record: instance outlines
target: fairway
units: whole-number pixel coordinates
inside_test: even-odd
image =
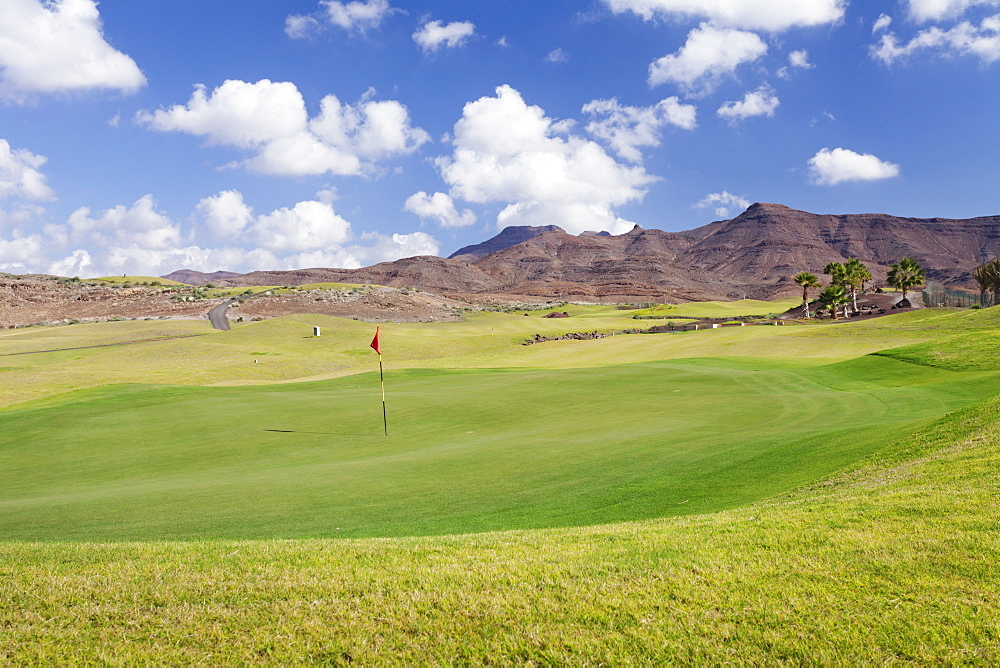
[[[996,371],[958,373],[875,355],[822,365],[758,358],[698,358],[574,369],[413,370],[388,373],[390,435],[382,435],[377,377],[365,374],[318,382],[226,388],[122,385],[86,390],[0,413],[0,467],[8,481],[0,491],[0,533],[10,540],[120,540],[396,536],[583,525],[709,512],[742,505],[812,482],[879,449],[891,437],[907,433],[946,412],[994,393]]]
[[[380,395],[369,323],[305,316],[278,318],[215,334],[201,321],[124,322],[0,332],[0,472],[0,629],[0,660],[15,664],[113,663],[356,663],[715,664],[995,663],[1000,656],[997,497],[1000,311],[923,310],[852,324],[737,328],[521,345],[531,335],[621,328],[631,319],[612,308],[571,306],[568,320],[542,320],[537,313],[470,313],[460,322],[383,325],[390,436],[382,435]],[[318,321],[324,337],[305,334]]]

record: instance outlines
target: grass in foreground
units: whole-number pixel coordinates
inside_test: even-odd
[[[0,543],[0,661],[12,663],[245,663],[250,662],[467,663],[901,663],[990,664],[1000,661],[1000,516],[995,472],[1000,464],[1000,402],[995,399],[951,414],[916,436],[898,441],[860,467],[775,500],[717,514],[583,528],[408,539],[82,544]]]
[[[626,365],[609,360],[626,349],[610,338],[575,347],[577,368],[422,370],[389,372],[390,437],[381,434],[378,386],[372,374],[304,384],[218,388],[127,386],[92,390],[0,411],[0,466],[12,480],[0,490],[0,534],[25,539],[247,538],[434,534],[588,524],[713,511],[745,504],[815,480],[880,448],[888,438],[911,432],[942,413],[995,394],[997,371],[955,371],[870,355],[834,363],[733,355],[669,360],[684,343],[727,342],[778,341],[761,328],[763,340],[740,328],[726,338],[679,335],[624,337],[647,344],[643,352],[669,359]],[[400,347],[431,345],[464,355],[502,338],[436,324],[400,341]],[[581,350],[605,356],[603,366],[581,363]],[[937,332],[943,346],[955,336],[949,329]],[[212,343],[234,340],[215,336],[195,339]],[[826,355],[839,339],[825,338]]]

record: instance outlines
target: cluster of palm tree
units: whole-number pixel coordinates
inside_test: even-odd
[[[925,280],[923,269],[917,262],[910,258],[904,258],[898,262],[891,265],[887,277],[887,282],[892,286],[901,290],[903,294],[902,301],[907,301],[907,290],[914,287],[924,284]]]
[[[980,288],[980,302],[981,306],[986,307],[1000,304],[1000,258],[995,258],[977,266],[972,273]]]
[[[848,303],[851,299],[843,283],[839,281],[839,274],[834,277],[833,282],[819,293],[818,302],[829,309],[834,319],[837,319],[837,308]],[[806,318],[810,317],[809,306],[809,290],[821,287],[818,277],[810,272],[799,272],[792,279],[803,288],[803,314]]]
[[[855,257],[843,263],[831,262],[824,268],[823,273],[830,276],[830,284],[820,292],[818,299],[821,304],[829,309],[833,318],[837,319],[837,309],[850,302],[854,310],[858,311],[857,298],[858,292],[863,292],[867,282],[872,280],[872,276],[863,263]],[[892,264],[888,273],[888,283],[902,291],[904,301],[908,290],[924,282],[923,268],[911,258],[904,258],[898,262]],[[820,287],[818,276],[808,272],[799,272],[792,279],[803,288],[803,298],[804,316],[809,318],[809,290]],[[993,261],[991,290],[1000,298],[1000,258]]]

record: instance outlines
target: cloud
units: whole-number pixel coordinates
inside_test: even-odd
[[[290,38],[297,39],[305,38],[330,26],[338,27],[350,33],[363,34],[380,27],[383,21],[393,13],[401,11],[390,6],[387,0],[372,0],[345,2],[334,0],[321,0],[318,11],[311,14],[301,15],[291,15],[286,18],[285,31]]]
[[[873,24],[872,30],[872,34],[884,31],[889,27],[892,22],[892,18],[882,12]]]
[[[18,236],[11,239],[0,238],[0,270],[13,273],[31,273],[39,269],[31,262],[31,258],[37,257],[42,253],[44,246],[43,241],[39,235],[32,235],[23,237]]]
[[[804,27],[824,25],[838,22],[843,18],[846,0],[603,0],[614,13],[633,12],[648,21],[656,18],[673,19],[705,19],[719,26],[774,32],[779,32],[794,27]]]
[[[252,221],[253,217],[252,209],[244,202],[242,194],[235,190],[227,190],[203,199],[196,206],[196,210],[202,218],[204,225],[214,239],[234,239],[239,237]]]
[[[763,85],[755,90],[747,93],[742,100],[725,102],[716,112],[719,116],[734,124],[751,117],[760,116],[774,117],[774,113],[780,102],[771,86]]]
[[[281,175],[314,175],[328,173],[339,175],[359,175],[372,172],[378,160],[412,153],[431,138],[423,129],[411,127],[407,107],[396,101],[375,101],[370,99],[370,92],[354,105],[343,104],[334,94],[321,99],[319,115],[309,119],[303,98],[295,85],[289,82],[272,82],[266,79],[253,83],[229,79],[209,94],[205,86],[199,84],[188,103],[152,112],[138,112],[136,123],[161,131],[177,131],[205,137],[210,145],[227,145],[254,151],[253,157],[239,163],[252,171]]]
[[[894,33],[883,34],[878,44],[870,46],[870,55],[888,65],[923,51],[942,57],[957,56],[976,56],[986,65],[1000,60],[1000,14],[983,19],[978,27],[967,21],[961,23],[948,30],[943,30],[935,26],[920,32],[907,43],[901,44]]]
[[[45,225],[46,210],[39,205],[22,201],[18,201],[11,210],[0,209],[0,229],[5,228],[14,228],[15,230],[23,228],[32,229],[37,229]]]
[[[917,22],[935,21],[958,17],[971,8],[979,6],[995,6],[1000,5],[1000,1],[996,0],[908,0],[908,17]]]
[[[545,58],[545,62],[556,63],[564,63],[570,60],[569,54],[561,48],[556,48],[548,53]]]
[[[643,199],[646,185],[657,179],[638,166],[626,166],[618,163],[596,143],[568,133],[571,124],[546,117],[542,108],[527,105],[518,91],[505,85],[497,88],[495,97],[484,97],[467,104],[453,131],[453,156],[437,158],[436,164],[444,180],[451,188],[450,197],[478,204],[498,203],[506,205],[497,218],[498,226],[556,224],[571,232],[602,230],[617,233],[628,231],[633,224],[618,217],[613,207]]]
[[[788,59],[789,66],[782,67],[777,70],[776,75],[780,78],[785,80],[790,79],[789,67],[800,69],[811,69],[815,67],[808,59],[808,52],[805,50],[796,50],[789,53]]]
[[[676,53],[659,58],[650,65],[648,80],[650,87],[666,83],[676,83],[687,94],[699,96],[712,93],[722,78],[734,72],[741,64],[755,61],[765,54],[769,48],[756,33],[730,29],[720,29],[704,23],[689,33],[685,45]]]
[[[285,28],[285,32],[288,37],[294,39],[304,39],[321,30],[322,23],[313,16],[307,15],[290,15],[286,17]]]
[[[35,93],[54,93],[95,89],[110,89],[130,93],[145,85],[145,77],[131,58],[110,46],[103,37],[101,20],[95,0],[58,0],[43,3],[36,0],[5,0],[3,4],[3,18],[0,22],[0,96],[22,102]]]
[[[88,271],[93,262],[89,252],[83,249],[79,249],[74,251],[68,256],[56,261],[52,262],[47,269],[46,273],[57,276],[76,277],[95,276]]]
[[[148,194],[139,199],[130,207],[119,205],[94,216],[91,210],[86,207],[79,208],[70,215],[68,223],[73,240],[87,240],[99,246],[111,247],[125,245],[134,246],[154,250],[162,250],[181,246],[182,239],[179,225],[173,223],[167,215],[156,210],[156,203],[152,196]]]
[[[835,185],[843,182],[879,180],[898,176],[900,172],[899,165],[883,161],[871,154],[861,154],[842,148],[829,149],[824,147],[808,161],[811,178],[813,185]]]
[[[290,253],[326,248],[344,243],[350,236],[351,224],[336,213],[330,204],[317,201],[304,201],[296,204],[291,208],[278,209],[269,214],[258,217],[251,227],[250,231],[257,246],[278,253]]]
[[[470,209],[466,209],[459,213],[456,208],[453,200],[449,195],[439,192],[429,195],[424,190],[409,196],[404,205],[404,209],[424,219],[429,218],[436,220],[441,227],[464,227],[474,224],[478,218]]]
[[[33,153],[25,149],[12,149],[8,141],[0,138],[0,198],[13,197],[30,200],[49,200],[54,198],[54,194],[46,183],[46,178],[38,169],[48,160],[44,157]]]
[[[789,53],[789,58],[788,58],[790,66],[803,69],[810,69],[815,66],[808,61],[808,52],[805,50],[796,50]]]
[[[463,46],[475,33],[475,25],[470,22],[453,22],[445,25],[439,20],[426,23],[413,33],[412,37],[425,53],[431,53],[437,51],[443,47],[456,48]]]
[[[399,234],[385,235],[378,233],[370,233],[362,235],[361,239],[370,243],[366,245],[354,245],[347,248],[357,260],[359,266],[367,266],[380,262],[390,261],[401,258],[422,255],[428,255],[435,256],[439,254],[439,244],[434,238],[424,232],[415,232],[408,234]]]
[[[696,128],[696,106],[681,104],[675,95],[648,107],[621,106],[616,98],[594,100],[583,106],[582,112],[591,116],[592,120],[586,127],[587,132],[605,143],[621,158],[637,163],[642,161],[641,146],[659,146],[662,129],[668,125],[690,130]]]
[[[694,208],[713,208],[715,214],[721,218],[729,217],[730,209],[735,207],[738,210],[744,210],[750,206],[750,202],[744,198],[730,193],[726,190],[718,193],[712,193],[707,195],[694,205]]]
[[[349,268],[420,254],[438,254],[438,242],[423,231],[407,234],[354,233],[349,222],[335,211],[330,201],[307,200],[257,216],[238,190],[226,190],[200,200],[192,217],[193,227],[186,232],[165,213],[159,210],[151,194],[143,197],[130,206],[119,206],[97,213],[83,207],[74,212],[65,225],[48,225],[43,236],[20,237],[15,230],[12,239],[0,239],[0,265],[21,271],[47,271],[58,275],[85,276],[125,274],[162,275],[177,269],[249,271],[265,269],[291,269],[322,266]],[[224,245],[205,244],[204,234],[216,239],[224,238]],[[329,200],[330,191],[322,191],[319,197]]]

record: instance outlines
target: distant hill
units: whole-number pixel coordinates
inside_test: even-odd
[[[161,277],[162,278],[190,285],[203,285],[207,283],[229,278],[239,277],[242,274],[226,271],[219,271],[211,273],[207,273],[186,269],[181,269]]]
[[[438,293],[463,294],[492,293],[610,301],[649,297],[669,300],[769,298],[798,292],[790,277],[802,270],[819,274],[827,263],[857,257],[868,265],[876,280],[883,282],[889,265],[903,257],[912,257],[925,267],[928,279],[955,287],[975,287],[970,271],[985,259],[1000,256],[1000,215],[968,219],[918,219],[879,214],[813,214],[778,204],[757,203],[735,218],[676,233],[637,227],[624,235],[570,235],[558,226],[508,227],[490,240],[457,250],[450,259],[427,256],[413,257],[356,270],[328,269],[264,272],[210,279],[218,285],[254,285],[299,284],[324,281],[380,284],[395,287],[414,287]],[[184,281],[177,271],[166,278]]]
[[[416,256],[357,269],[318,268],[284,271],[259,271],[215,281],[217,286],[294,285],[323,282],[332,282],[379,285],[391,287],[412,287],[439,293],[461,292],[466,293],[493,292],[500,288],[499,284],[479,268],[464,262],[433,256]]]
[[[471,263],[492,253],[529,240],[545,232],[565,232],[562,228],[554,225],[546,226],[510,226],[503,229],[498,235],[478,244],[466,246],[453,253],[449,258]]]

